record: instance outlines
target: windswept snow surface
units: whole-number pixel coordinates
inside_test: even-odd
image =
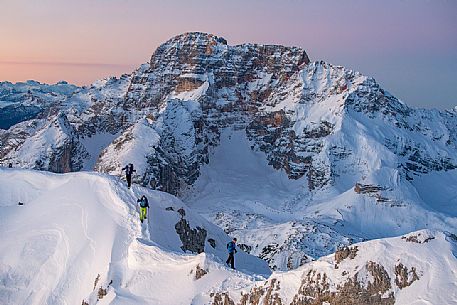
[[[192,212],[178,199],[168,194],[149,190],[135,185],[130,191],[120,179],[100,174],[86,172],[67,174],[55,174],[28,170],[0,169],[0,304],[79,304],[84,300],[92,304],[203,304],[209,301],[209,293],[222,287],[243,287],[260,276],[267,276],[270,272],[265,262],[255,257],[239,252],[236,263],[239,271],[228,270],[224,265],[226,254],[225,244],[231,239],[223,231]],[[208,230],[207,238],[215,239],[216,245],[213,249],[206,240],[204,253],[199,254],[185,253],[180,248],[182,244],[175,230],[175,225],[182,217],[176,212],[181,207],[186,211],[185,218],[192,228],[200,227]],[[140,224],[135,199],[145,193],[150,203],[149,222]],[[197,281],[195,275],[197,264],[209,273]],[[97,294],[100,287],[107,288],[108,294],[97,303]],[[101,279],[95,283],[98,273]]]

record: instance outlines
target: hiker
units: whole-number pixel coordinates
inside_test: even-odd
[[[234,254],[237,253],[236,246],[237,239],[235,238],[233,238],[233,240],[227,244],[228,254],[229,252],[228,260],[227,258],[226,264],[231,266],[232,269],[235,269],[234,264]]]
[[[131,180],[133,172],[137,172],[136,171],[133,167],[133,165],[134,164],[130,163],[123,168],[122,167],[122,171],[125,170],[126,172],[126,178],[128,186],[129,189],[131,186]]]
[[[147,210],[149,207],[148,200],[146,196],[144,194],[142,197],[137,200],[138,205],[139,203],[140,209],[140,220],[142,224],[143,222],[144,221],[142,220],[147,219]]]

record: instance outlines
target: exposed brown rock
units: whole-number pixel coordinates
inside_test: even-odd
[[[94,291],[96,287],[98,282],[99,282],[100,278],[100,274],[98,274],[94,282]]]
[[[107,295],[107,288],[105,289],[102,287],[100,287],[97,294],[98,298],[98,300],[104,299],[102,298]]]
[[[380,191],[385,190],[385,188],[381,186],[375,185],[368,185],[357,183],[356,183],[354,187],[354,191],[359,194],[375,193]]]
[[[373,278],[373,281],[369,281],[366,286],[358,280],[359,275],[358,273],[351,277],[336,287],[336,291],[331,291],[329,281],[326,273],[322,274],[314,270],[309,270],[302,280],[301,286],[289,305],[321,305],[326,302],[332,305],[393,305],[395,301],[393,292],[386,294],[391,288],[390,279],[384,267],[374,262],[368,262],[365,266],[366,269]],[[275,305],[284,304],[278,293],[280,289],[278,281],[274,278],[264,283],[264,285],[252,288],[249,293],[242,293],[241,299],[239,305]],[[213,295],[213,304],[235,304],[230,298],[229,293],[218,293]],[[226,303],[220,303],[223,299]]]
[[[425,237],[422,241],[421,238],[422,234],[420,233],[416,234],[418,235],[414,235],[414,234],[407,237],[405,236],[402,237],[403,240],[404,238],[406,242],[411,242],[418,243],[420,244],[430,242],[428,241],[432,240],[436,238],[432,236],[429,236]]]
[[[416,272],[416,268],[412,266],[410,271],[408,271],[408,268],[401,263],[395,266],[395,272],[396,276],[395,283],[400,289],[402,289],[411,285],[414,281],[419,280],[419,277]]]
[[[307,138],[319,139],[327,136],[330,135],[333,130],[334,126],[333,124],[327,121],[321,121],[319,125],[317,127],[313,128],[305,129],[304,132],[303,136]]]
[[[195,279],[197,280],[201,278],[208,273],[208,271],[204,269],[201,268],[199,264],[198,266],[197,264],[195,274]]]
[[[213,295],[212,294],[213,300],[212,305],[235,305],[234,301],[230,299],[228,293],[217,293]]]
[[[175,90],[177,94],[178,93],[186,91],[191,91],[196,89],[200,87],[203,83],[203,81],[193,78],[180,78],[179,77],[178,82],[178,83]]]
[[[339,249],[336,250],[335,255],[335,260],[337,264],[338,264],[345,259],[349,257],[350,259],[354,259],[356,256],[358,251],[358,247],[357,246],[351,247],[344,246],[343,248]]]

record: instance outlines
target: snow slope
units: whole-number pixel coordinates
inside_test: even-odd
[[[375,240],[357,244],[350,248],[348,252],[341,251],[335,255],[326,256],[292,271],[284,272],[274,272],[267,281],[254,283],[249,289],[244,288],[225,291],[225,297],[221,292],[222,299],[229,300],[235,300],[237,304],[241,304],[240,300],[249,300],[245,304],[289,304],[293,305],[304,304],[430,304],[457,304],[457,236],[446,232],[422,230],[399,237]],[[218,305],[223,303],[214,302]]]
[[[456,194],[452,187],[448,186],[448,181],[456,181],[457,171],[453,170],[442,173],[430,173],[415,180],[412,184],[399,178],[393,166],[389,166],[389,154],[378,149],[376,154],[368,152],[362,160],[368,160],[374,164],[367,165],[373,172],[362,181],[376,185],[387,186],[380,194],[389,198],[386,202],[379,202],[375,193],[357,193],[354,188],[357,179],[351,182],[346,181],[354,177],[347,177],[334,186],[314,193],[307,192],[303,179],[289,180],[284,172],[275,170],[270,166],[262,153],[252,148],[252,142],[247,140],[243,130],[227,128],[221,132],[220,145],[213,149],[207,165],[202,166],[201,174],[192,188],[183,196],[183,200],[194,210],[239,239],[239,243],[245,246],[245,250],[268,261],[271,267],[276,270],[286,270],[295,268],[306,262],[332,253],[340,246],[365,240],[396,236],[423,229],[446,230],[457,233],[457,222],[455,207]],[[367,151],[377,143],[367,137]],[[352,170],[350,166],[333,168],[336,171]],[[379,169],[373,170],[379,160],[384,163]],[[382,161],[376,158],[384,153]]]
[[[99,161],[95,165],[95,170],[107,173],[114,175],[119,174],[121,170],[126,164],[130,163],[134,164],[137,172],[134,173],[134,177],[142,177],[147,166],[147,156],[152,153],[159,140],[159,136],[147,119],[142,119],[129,128],[103,149],[97,159]]]
[[[237,255],[237,268],[245,273],[228,270],[223,264],[226,258],[225,244],[231,239],[222,231],[192,212],[178,199],[168,194],[148,190],[135,185],[131,191],[119,179],[95,173],[56,174],[25,170],[0,169],[0,232],[2,241],[0,245],[0,304],[70,304],[81,303],[84,299],[90,304],[189,304],[194,301],[202,303],[209,299],[209,291],[227,285],[242,287],[257,276],[270,274],[266,262],[241,252]],[[175,211],[181,208],[185,210],[185,218],[193,229],[204,228],[208,233],[207,238],[215,239],[215,249],[205,240],[205,253],[198,254],[184,253],[181,248],[182,244],[174,225],[181,220],[181,215]],[[149,222],[140,225],[136,205],[136,198],[145,193],[150,201]],[[201,280],[194,279],[197,265],[209,272]],[[97,303],[97,297],[100,287],[109,288],[104,299]],[[99,274],[99,280],[94,283]]]
[[[226,257],[225,243],[230,239],[225,233],[196,214],[178,199],[170,194],[154,191],[134,185],[130,191],[119,178],[88,172],[61,174],[15,169],[0,169],[0,284],[0,304],[79,304],[83,301],[87,304],[260,304],[341,304],[342,300],[356,304],[455,304],[457,300],[457,236],[449,232],[425,230],[410,233],[403,236],[357,243],[291,271],[270,273],[264,261],[239,251],[236,257],[237,271],[230,270],[223,264]],[[183,251],[181,241],[174,228],[184,218],[193,230],[204,228],[215,243],[215,248],[205,239],[205,252],[198,254]],[[135,200],[144,193],[150,200],[149,223],[139,223]],[[280,175],[271,181],[282,181]],[[208,272],[200,278],[202,269]]]

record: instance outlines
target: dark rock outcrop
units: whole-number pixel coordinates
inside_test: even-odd
[[[192,229],[189,224],[189,223],[186,219],[182,218],[175,226],[176,231],[179,236],[181,240],[182,244],[181,248],[184,252],[189,251],[193,253],[200,253],[204,252],[205,248],[205,243],[207,235],[207,231],[204,228],[198,227]]]

